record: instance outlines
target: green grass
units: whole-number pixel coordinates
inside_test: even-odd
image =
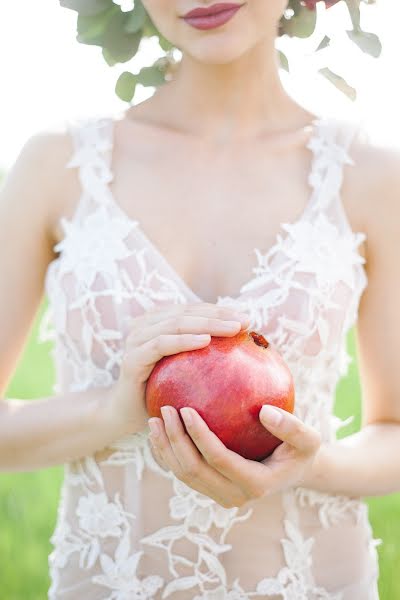
[[[42,600],[46,598],[49,584],[47,570],[47,557],[51,549],[49,538],[54,527],[60,485],[62,478],[62,467],[58,467],[29,473],[7,474],[0,474],[0,580],[1,584],[0,599],[5,600]],[[7,397],[22,398],[37,398],[51,395],[54,378],[54,371],[49,354],[51,344],[37,344],[37,325],[44,308],[42,306],[17,370],[7,391]]]
[[[47,557],[50,550],[49,538],[54,527],[60,482],[62,478],[62,469],[61,467],[25,474],[0,475],[0,600],[45,600],[48,588]],[[393,571],[400,562],[400,495],[369,499],[370,516],[375,537],[382,538],[384,543],[379,547],[380,565],[380,588],[381,600],[398,600],[400,596],[400,578],[393,577]],[[36,341],[37,327],[36,322],[16,373],[7,393],[7,397],[32,398],[51,395],[54,373],[49,354],[50,344],[38,345]],[[348,376],[339,383],[335,413],[343,418],[354,414],[358,418],[340,434],[349,434],[358,429],[360,421],[360,390],[355,360],[350,367]],[[349,352],[355,354],[353,331],[349,337]]]
[[[395,494],[382,497],[368,498],[369,514],[375,538],[382,539],[382,543],[378,548],[380,573],[379,588],[381,600],[400,600],[400,578],[394,574],[396,568],[400,563],[400,494]],[[343,429],[339,436],[348,435],[360,429],[361,417],[361,393],[357,368],[354,331],[349,334],[348,345],[349,352],[354,359],[350,366],[348,375],[340,381],[337,390],[335,412],[341,419],[355,414],[354,422]]]

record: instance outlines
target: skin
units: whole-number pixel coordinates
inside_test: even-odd
[[[0,469],[25,470],[55,464],[99,450],[120,436],[140,430],[148,420],[142,405],[145,382],[158,358],[209,343],[198,339],[197,334],[235,335],[247,320],[215,304],[218,295],[236,295],[254,267],[254,246],[266,250],[274,243],[281,222],[293,222],[308,200],[309,151],[305,149],[313,116],[292,100],[280,85],[274,49],[276,27],[285,4],[282,0],[249,0],[230,22],[215,31],[201,32],[190,27],[178,17],[195,6],[187,0],[147,0],[144,5],[163,34],[182,50],[183,60],[175,79],[159,89],[152,98],[127,110],[123,120],[116,123],[112,191],[125,213],[136,219],[183,280],[203,299],[200,303],[149,312],[131,323],[119,380],[109,389],[59,395],[33,402],[5,399],[0,404]],[[181,410],[190,435],[184,434],[175,410],[166,408],[162,419],[151,419],[155,455],[183,481],[229,508],[297,484],[333,493],[356,495],[386,494],[400,489],[400,467],[394,459],[400,451],[400,372],[396,361],[400,337],[398,312],[400,289],[397,266],[400,179],[399,156],[394,152],[357,143],[351,150],[356,167],[346,168],[342,199],[353,230],[367,232],[367,242],[359,251],[365,256],[369,284],[360,305],[357,334],[364,413],[363,431],[329,447],[320,444],[319,434],[292,415],[280,412],[280,423],[271,420],[274,413],[264,408],[260,414],[261,423],[284,442],[265,463],[250,462],[227,450],[211,432],[196,412]],[[1,238],[7,251],[0,254],[0,278],[7,282],[0,297],[0,389],[5,391],[42,295],[44,275],[53,255],[53,244],[60,239],[59,217],[72,215],[80,189],[77,171],[64,169],[73,149],[68,135],[62,132],[48,132],[32,137],[23,148],[0,195]],[[188,210],[188,197],[195,210]],[[141,194],[132,198],[132,188]]]

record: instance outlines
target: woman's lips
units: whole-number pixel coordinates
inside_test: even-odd
[[[201,11],[192,11],[182,18],[188,23],[188,24],[198,29],[205,30],[219,27],[231,19],[241,7],[241,5],[226,4],[227,8],[225,9],[222,4],[213,6],[217,9],[212,15],[211,12],[215,8],[209,7],[209,14],[197,14]]]

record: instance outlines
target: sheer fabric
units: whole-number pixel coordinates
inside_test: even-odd
[[[198,493],[159,466],[153,457],[146,430],[117,441],[108,449],[65,465],[65,475],[50,558],[50,600],[141,600],[170,598],[174,600],[377,600],[377,554],[363,499],[326,494],[299,487],[252,502],[241,508],[225,509],[206,496]],[[265,255],[256,248],[253,275],[235,297],[218,296],[218,304],[233,306],[250,315],[252,328],[263,333],[284,357],[293,373],[296,391],[296,415],[321,431],[323,441],[333,441],[342,422],[332,415],[336,384],[347,371],[350,359],[346,349],[346,335],[357,319],[359,301],[368,281],[358,247],[365,238],[364,232],[353,232],[346,217],[340,197],[344,165],[353,163],[348,150],[356,130],[352,125],[318,117],[307,147],[311,150],[310,200],[298,221],[283,224],[273,246]],[[50,306],[41,324],[41,340],[54,340],[53,357],[57,372],[56,393],[110,385],[118,376],[128,318],[162,305],[200,301],[146,236],[138,221],[128,217],[115,201],[108,185],[112,180],[111,163],[115,118],[105,116],[70,123],[75,149],[66,167],[79,169],[81,196],[72,219],[61,218],[65,238],[55,246],[58,256],[48,267],[45,285]]]

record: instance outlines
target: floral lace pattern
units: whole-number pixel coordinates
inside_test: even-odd
[[[49,598],[123,600],[176,598],[180,600],[247,600],[251,598],[289,600],[377,600],[377,558],[366,509],[362,500],[329,495],[302,488],[289,489],[277,498],[263,499],[250,507],[227,509],[185,485],[156,462],[148,444],[148,429],[114,442],[103,459],[91,455],[66,465],[56,528],[52,537],[53,551],[49,558],[51,581]],[[342,422],[332,414],[336,384],[347,371],[350,358],[346,349],[346,335],[357,319],[359,300],[368,282],[358,249],[366,234],[352,232],[341,205],[340,194],[344,166],[354,164],[348,153],[353,128],[330,120],[317,119],[308,146],[313,156],[309,181],[312,195],[304,213],[295,223],[283,223],[275,243],[266,254],[255,248],[256,261],[252,277],[240,290],[238,297],[217,297],[220,305],[232,305],[249,314],[252,328],[261,331],[281,353],[291,369],[296,384],[296,415],[320,430],[324,441],[333,441]],[[49,266],[45,284],[50,306],[42,321],[41,340],[54,340],[53,355],[57,371],[56,390],[80,391],[97,386],[107,386],[117,378],[122,355],[126,319],[165,304],[199,301],[142,231],[139,223],[126,215],[114,200],[108,185],[112,180],[113,118],[104,118],[75,123],[71,128],[75,151],[66,167],[78,169],[83,194],[72,219],[60,219],[65,238],[54,247],[59,255]],[[333,584],[319,584],[320,572],[313,566],[316,549],[324,534],[327,542],[317,555],[329,555],[330,534],[337,526],[345,527],[360,545],[363,563],[363,580],[357,575],[341,589]],[[251,540],[270,556],[281,557],[280,567],[271,572],[261,559],[254,572],[243,547]],[[148,495],[157,506],[153,519],[160,513],[158,525],[152,523]],[[315,519],[312,534],[303,533],[303,523]],[[236,531],[242,532],[244,546],[231,543]],[[255,539],[250,537],[256,523],[260,534]],[[157,504],[157,494],[168,500]],[[261,537],[265,527],[269,537]],[[242,557],[245,564],[234,563]]]

